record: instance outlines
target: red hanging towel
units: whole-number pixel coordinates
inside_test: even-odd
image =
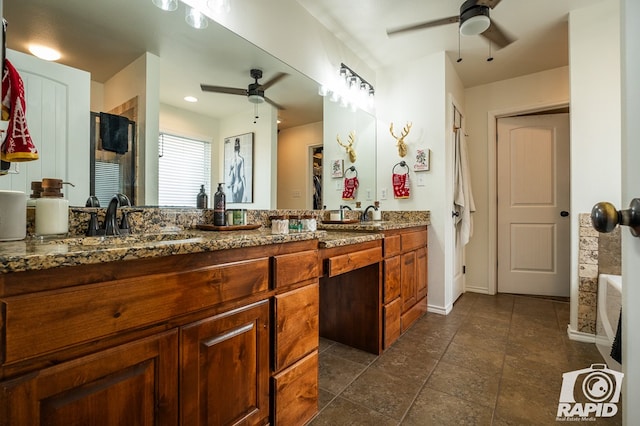
[[[26,118],[26,106],[24,84],[18,72],[9,61],[5,58],[5,70],[2,79],[2,119],[9,121],[6,137],[0,148],[1,157],[3,161],[12,162],[20,162],[36,160],[39,158],[38,151],[33,143],[27,127]]]
[[[401,174],[393,173],[392,178],[394,194],[394,198],[398,198],[402,199],[410,197],[409,178],[409,173]]]
[[[353,177],[351,178],[344,178],[344,187],[342,195],[343,200],[355,200],[355,192],[359,185],[357,177]]]

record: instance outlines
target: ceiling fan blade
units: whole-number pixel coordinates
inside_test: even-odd
[[[285,110],[286,108],[278,104],[270,99],[266,97],[264,97],[265,101],[273,106],[279,110]]]
[[[491,41],[495,45],[500,48],[503,48],[515,41],[516,39],[507,34],[502,28],[495,23],[495,21],[491,20],[491,23],[488,29],[484,31],[481,35]]]
[[[276,75],[266,82],[260,85],[258,89],[261,90],[265,90],[281,80],[282,79],[288,76],[288,74],[283,72],[277,74]]]
[[[502,0],[477,0],[476,5],[486,6],[492,9],[496,7],[500,2]]]
[[[387,35],[393,35],[405,32],[424,29],[432,27],[454,23],[459,22],[459,16],[451,16],[453,17],[444,18],[436,20],[411,25],[387,30]]]
[[[201,90],[207,92],[212,92],[230,94],[247,96],[247,90],[245,89],[234,88],[226,87],[201,84]]]

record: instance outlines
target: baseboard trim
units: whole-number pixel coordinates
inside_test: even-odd
[[[596,343],[596,338],[595,334],[589,333],[580,332],[572,329],[569,323],[567,326],[567,331],[568,337],[572,340],[587,343]]]
[[[427,310],[427,312],[442,315],[448,315],[451,311],[453,307],[454,306],[450,305],[447,307],[438,306],[429,304]]]

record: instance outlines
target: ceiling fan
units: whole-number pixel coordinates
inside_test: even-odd
[[[254,79],[254,83],[249,84],[248,89],[226,87],[201,84],[201,89],[206,92],[212,92],[247,96],[249,102],[256,104],[266,102],[283,111],[285,108],[265,96],[264,95],[265,90],[281,80],[289,74],[282,72],[277,74],[265,83],[259,83],[258,80],[262,78],[263,72],[259,69],[250,69],[250,76]]]
[[[481,35],[500,48],[507,46],[515,40],[499,27],[495,21],[491,20],[489,11],[497,6],[501,0],[465,0],[461,6],[459,15],[420,23],[387,30],[387,35],[393,35],[406,32],[424,29],[459,22],[459,31],[461,35]]]

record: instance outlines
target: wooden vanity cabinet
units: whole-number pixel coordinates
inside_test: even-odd
[[[71,424],[112,425],[224,425],[302,424],[317,412],[317,307],[317,240],[310,240],[276,245],[219,251],[9,274],[0,277],[0,425],[67,425]],[[293,255],[303,253],[298,259],[312,266],[312,270],[300,274],[307,279],[279,288],[275,283],[275,258]],[[280,276],[285,276],[288,268],[278,270]],[[297,404],[304,401],[302,413]]]
[[[272,326],[273,344],[271,386],[272,402],[271,406],[273,423],[277,425],[290,426],[302,425],[308,422],[318,411],[318,357],[319,335],[319,285],[318,250],[283,255],[274,257],[274,284],[276,293],[272,302]]]
[[[178,330],[167,332],[122,345],[44,369],[16,379],[1,383],[0,406],[0,425],[107,425],[111,426],[126,425],[178,425]]]
[[[384,315],[384,348],[390,347],[427,309],[428,268],[427,255],[427,232],[425,228],[411,228],[399,230],[386,231],[384,241],[384,299],[383,309]]]

